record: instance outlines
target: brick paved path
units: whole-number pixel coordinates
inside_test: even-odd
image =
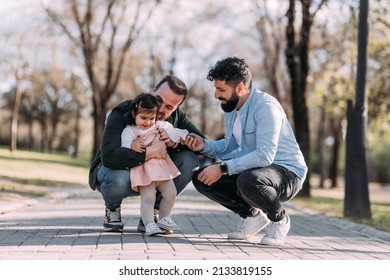
[[[32,205],[11,210],[0,215],[0,260],[27,260],[31,259],[42,260],[128,260],[132,259],[143,260],[173,259],[182,260],[237,260],[241,259],[270,260],[390,260],[390,234],[338,219],[328,218],[288,204],[288,210],[292,223],[291,230],[284,245],[280,247],[271,247],[258,245],[262,232],[247,241],[234,241],[226,239],[227,233],[234,230],[240,218],[200,195],[190,186],[177,200],[174,210],[173,218],[182,230],[166,237],[145,237],[135,230],[139,219],[139,198],[127,198],[122,205],[122,213],[126,230],[122,233],[107,233],[101,231],[104,211],[103,203],[99,193],[86,189],[71,193],[67,196],[58,196],[38,201]]]

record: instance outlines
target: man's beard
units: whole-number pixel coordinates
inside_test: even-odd
[[[239,99],[239,97],[236,91],[234,90],[230,99],[225,101],[228,101],[224,104],[221,103],[221,107],[223,111],[228,112],[232,112],[236,107],[238,103]],[[218,98],[220,99],[218,100],[226,100],[224,99]]]

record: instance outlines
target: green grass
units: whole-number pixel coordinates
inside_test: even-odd
[[[0,192],[10,193],[14,194],[18,194],[23,196],[42,197],[48,194],[47,193],[47,192],[29,188],[18,188],[14,186],[5,185],[0,183]]]
[[[31,184],[41,186],[48,186],[77,185],[86,185],[88,181],[88,172],[89,158],[73,158],[66,154],[52,153],[53,154],[19,150],[13,153],[12,153],[6,148],[0,148],[0,179],[4,179],[23,184]]]
[[[326,197],[317,196],[313,196],[309,198],[305,198],[295,197],[292,201],[292,203],[310,209],[327,216],[334,217],[343,218],[343,200],[341,199]],[[348,220],[358,223],[367,225],[383,231],[390,232],[390,203],[385,203],[371,202],[371,207],[372,219],[352,219],[348,218]]]

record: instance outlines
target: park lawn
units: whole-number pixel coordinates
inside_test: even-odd
[[[45,153],[19,150],[13,153],[11,153],[6,147],[0,147],[0,179],[11,180],[18,183],[42,186],[82,185],[87,185],[88,181],[88,171],[89,159],[85,157],[83,158],[73,158],[67,154],[51,153]]]
[[[332,217],[343,218],[343,207],[344,203],[342,199],[328,197],[322,196],[313,196],[309,198],[305,198],[295,197],[292,201],[292,203],[302,207],[310,209],[315,211],[321,214]],[[364,224],[375,228],[382,231],[390,232],[390,203],[376,202],[371,202],[371,207],[372,219],[346,219],[357,223]]]

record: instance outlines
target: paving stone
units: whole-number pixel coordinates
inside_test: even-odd
[[[189,187],[177,199],[172,217],[182,229],[169,236],[145,237],[136,230],[139,219],[139,198],[125,199],[122,205],[122,216],[126,227],[122,233],[109,233],[101,231],[104,212],[104,204],[99,193],[87,189],[64,189],[64,195],[49,197],[21,207],[20,203],[15,207],[7,206],[7,211],[0,215],[0,260],[7,260],[160,260],[290,260],[390,260],[390,234],[339,219],[326,217],[288,203],[286,208],[292,220],[291,230],[283,246],[274,247],[259,245],[264,230],[248,240],[228,240],[226,237],[228,233],[235,230],[240,218],[221,206],[208,200],[196,192],[193,187]]]

